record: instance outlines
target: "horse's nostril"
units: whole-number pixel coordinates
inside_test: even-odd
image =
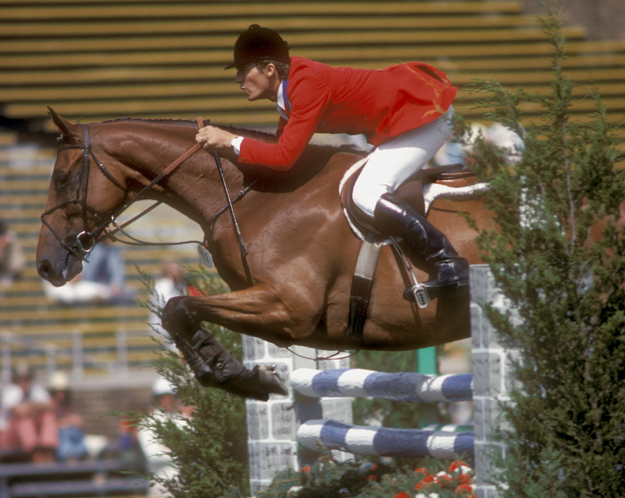
[[[45,278],[50,275],[51,272],[53,268],[51,263],[48,259],[43,259],[37,264],[38,273],[41,277]]]

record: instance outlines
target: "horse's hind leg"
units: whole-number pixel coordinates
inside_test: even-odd
[[[266,401],[271,393],[282,394],[287,394],[286,387],[272,369],[265,366],[257,366],[251,370],[247,369],[226,350],[220,344],[213,335],[200,328],[200,324],[195,322],[190,314],[185,311],[183,303],[184,298],[173,298],[167,305],[163,311],[163,326],[168,331],[198,380],[204,387],[217,387],[245,398],[252,398]]]

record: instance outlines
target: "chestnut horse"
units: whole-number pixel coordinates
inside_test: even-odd
[[[194,343],[196,351],[206,344],[193,337],[203,320],[234,331],[258,337],[282,347],[299,345],[326,350],[349,350],[346,335],[352,279],[361,244],[345,219],[337,188],[347,169],[364,156],[359,152],[324,146],[310,146],[290,173],[279,173],[237,163],[234,157],[223,157],[223,175],[238,224],[236,231],[214,155],[200,149],[162,178],[152,181],[194,144],[198,124],[188,121],[125,119],[77,126],[49,110],[61,136],[37,249],[37,265],[40,276],[59,287],[81,272],[83,256],[106,234],[103,227],[142,191],[140,196],[168,204],[200,225],[218,273],[231,289],[229,293],[196,297],[180,297],[170,300],[163,311],[163,323],[178,345]],[[406,270],[389,246],[383,247],[378,261],[361,344],[362,349],[391,350],[418,349],[469,337],[469,297],[451,295],[434,299],[424,310],[402,298],[402,293],[410,283]],[[477,232],[468,226],[463,212],[469,212],[481,228],[490,223],[490,216],[479,199],[461,202],[435,201],[427,218],[445,233],[457,251],[472,263],[481,262],[474,242]],[[211,349],[204,375],[219,367],[226,356]],[[276,140],[274,135],[237,129],[241,135],[267,141]],[[427,268],[421,261],[413,261],[418,281],[428,280]],[[217,381],[204,379],[206,385],[228,384],[218,376]],[[244,256],[237,233],[241,236],[250,253]]]

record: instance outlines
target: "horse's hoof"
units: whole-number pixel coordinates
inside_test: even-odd
[[[255,399],[261,401],[267,401],[270,394],[275,394],[284,395],[288,394],[287,387],[277,374],[271,367],[263,365],[257,365],[251,370],[246,370],[224,383],[220,385],[221,388],[231,393],[241,397]]]
[[[261,383],[262,384],[267,386],[268,392],[274,394],[287,395],[288,391],[287,387],[280,377],[278,376],[275,365],[270,366],[262,365],[258,365],[253,368],[258,371],[258,376]]]

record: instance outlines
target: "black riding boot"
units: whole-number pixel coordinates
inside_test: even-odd
[[[414,253],[432,266],[437,277],[421,284],[426,287],[431,298],[435,297],[443,290],[450,290],[469,285],[469,266],[467,260],[459,256],[452,246],[447,237],[406,203],[388,194],[383,194],[378,201],[374,213],[374,226],[383,233],[396,237],[401,237]],[[408,289],[403,295],[409,301],[414,299],[412,289]]]
[[[267,401],[271,393],[286,395],[287,390],[284,384],[270,367],[257,365],[251,370],[246,369],[242,364],[231,356],[212,335],[200,329],[194,334],[190,343],[182,337],[177,337],[176,344],[194,373],[198,381],[205,387],[218,387],[241,397]]]

